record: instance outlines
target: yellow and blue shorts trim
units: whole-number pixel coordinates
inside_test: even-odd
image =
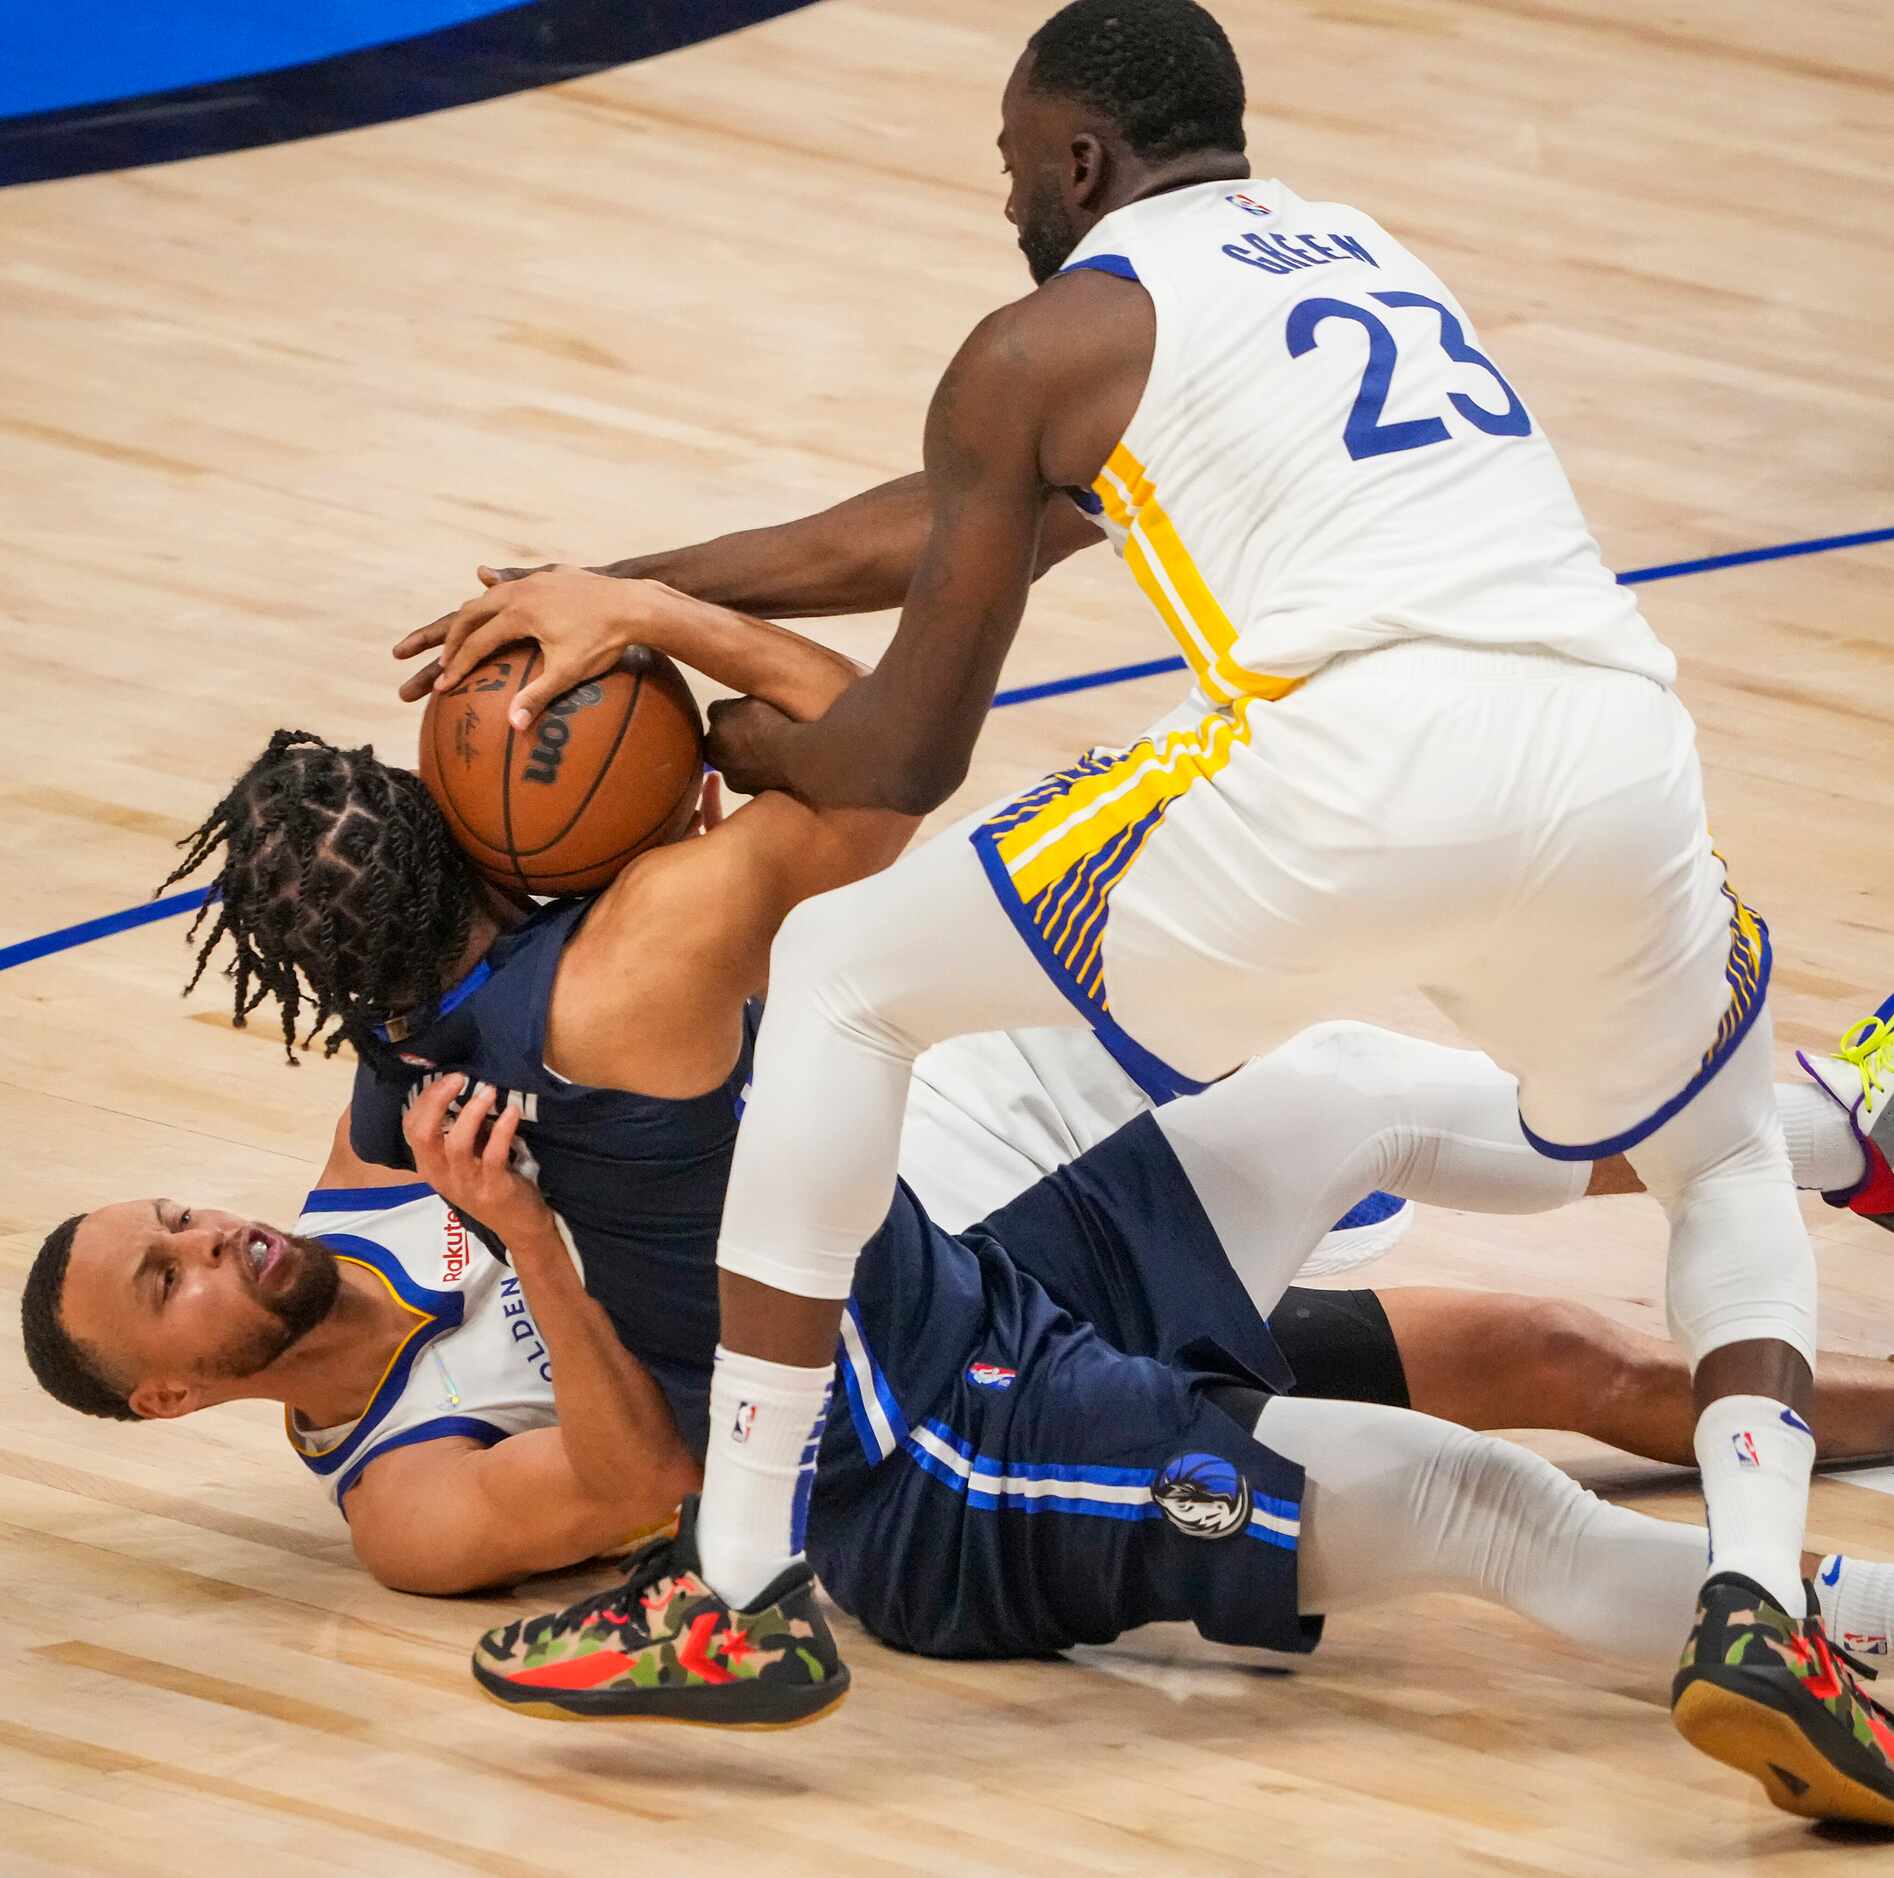
[[[1722,891],[1729,904],[1730,947],[1725,972],[1731,995],[1714,1040],[1687,1086],[1653,1113],[1621,1133],[1603,1141],[1578,1145],[1554,1143],[1536,1134],[1521,1115],[1521,1128],[1530,1144],[1542,1155],[1565,1161],[1597,1160],[1628,1152],[1663,1127],[1701,1092],[1741,1046],[1765,1004],[1772,968],[1772,948],[1766,923],[1725,882]]]
[[[1208,1086],[1177,1072],[1127,1034],[1111,1015],[1104,965],[1104,945],[1112,894],[1174,801],[1221,770],[1249,733],[1242,719],[1220,711],[1157,742],[1145,737],[1123,752],[1095,751],[1055,773],[974,828],[971,840],[1001,904],[1038,962],[1127,1074],[1157,1103]]]

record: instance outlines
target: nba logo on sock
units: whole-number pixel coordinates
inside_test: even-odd
[[[731,1427],[731,1439],[738,1443],[747,1442],[752,1431],[757,1412],[756,1404],[744,1400],[738,1405]]]
[[[1889,1654],[1889,1639],[1887,1635],[1847,1631],[1842,1634],[1842,1648],[1855,1655],[1869,1655],[1884,1656]]]
[[[1738,1464],[1742,1466],[1760,1468],[1761,1462],[1752,1436],[1747,1430],[1733,1435],[1731,1439]]]

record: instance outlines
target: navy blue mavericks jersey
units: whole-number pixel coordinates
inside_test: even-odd
[[[670,1100],[572,1084],[546,1069],[543,1053],[549,1002],[559,958],[592,902],[565,901],[546,907],[506,936],[446,995],[425,1028],[393,1038],[404,1067],[392,1079],[365,1062],[358,1067],[351,1116],[351,1145],[364,1160],[398,1168],[414,1165],[400,1128],[404,1109],[437,1074],[463,1074],[498,1087],[523,1112],[518,1138],[533,1159],[541,1191],[566,1222],[582,1261],[587,1289],[609,1313],[621,1342],[657,1377],[686,1440],[701,1454],[706,1441],[709,1387],[719,1326],[716,1244],[757,1019],[755,1008],[747,1014],[739,1057],[723,1085],[696,1099]]]

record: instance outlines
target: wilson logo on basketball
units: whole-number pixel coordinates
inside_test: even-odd
[[[475,735],[480,721],[478,712],[471,705],[463,706],[460,716],[454,722],[452,733],[453,753],[460,762],[471,765],[477,759],[478,751]]]
[[[564,694],[549,705],[536,730],[536,742],[530,754],[529,764],[522,773],[523,782],[546,784],[555,783],[570,734],[567,718],[600,702],[604,694],[602,686],[596,682],[587,682]]]
[[[445,1214],[442,1283],[456,1284],[464,1274],[471,1261],[471,1246],[466,1228],[457,1212],[449,1208]]]

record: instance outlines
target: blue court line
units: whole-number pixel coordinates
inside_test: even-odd
[[[46,956],[201,907],[209,896],[209,889],[198,888],[159,898],[138,906],[107,914],[0,948],[0,971]]]
[[[1790,558],[1894,540],[1894,526],[1745,550],[1628,571],[1617,576],[1620,585],[1637,585],[1762,562]],[[1186,670],[1186,660],[1174,657],[1111,668],[999,692],[994,699],[995,709],[1136,679]]]
[[[993,701],[993,709],[1031,702],[1042,698],[1066,694],[1185,669],[1185,660],[1179,656],[1171,656],[1092,672],[997,692]]]
[[[200,907],[209,896],[206,889],[184,891],[0,948],[0,971]],[[1635,585],[1758,563],[1894,541],[1894,526],[1732,552],[1629,571],[1618,575],[1620,584]],[[1174,656],[1095,671],[997,692],[993,708],[1006,707],[1186,669],[1184,659]]]

